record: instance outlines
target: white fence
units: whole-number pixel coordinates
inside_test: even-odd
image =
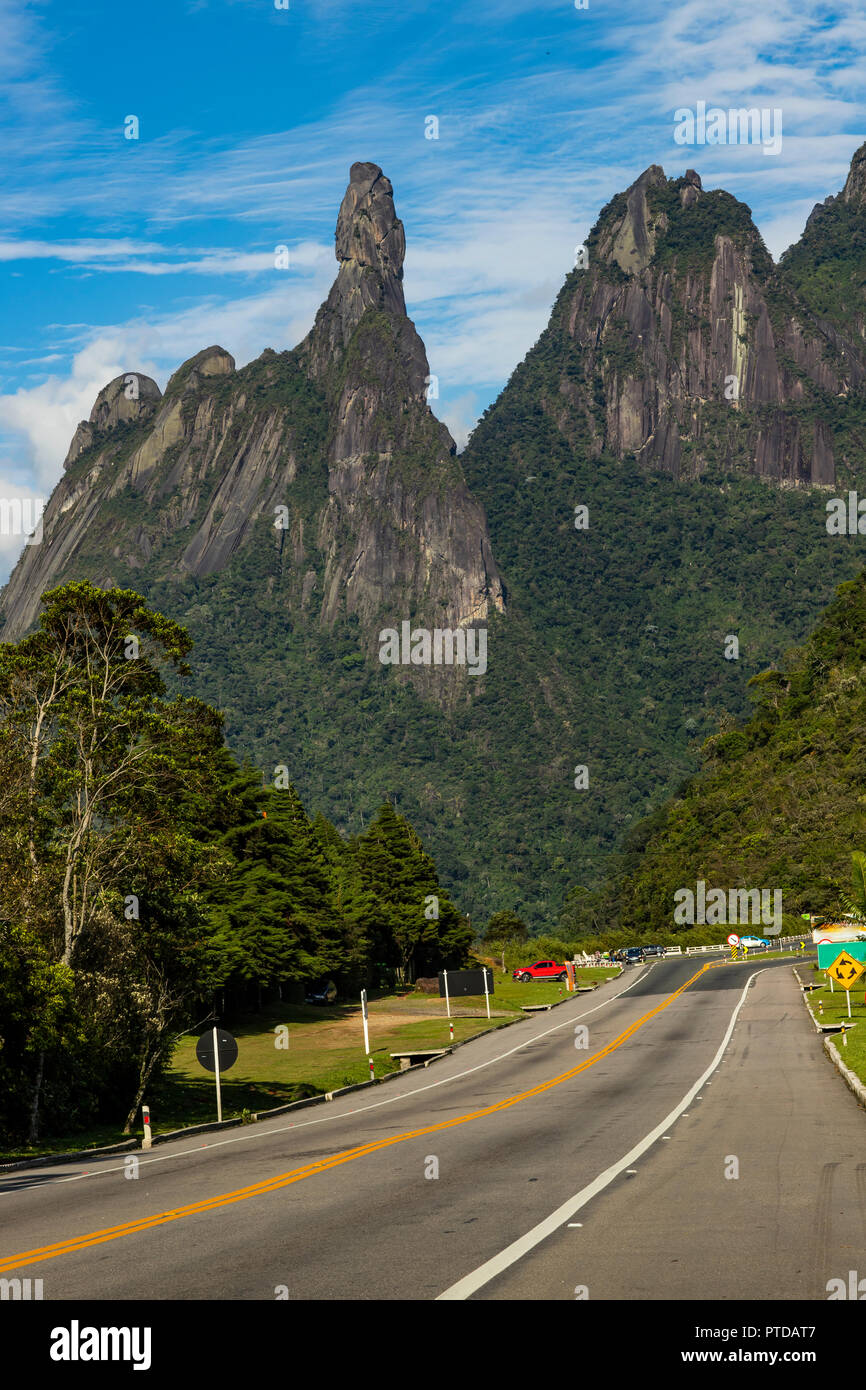
[[[669,946],[663,949],[666,957],[674,956],[727,952],[731,948],[725,943],[711,945],[691,946]],[[773,952],[783,945],[788,945],[806,939],[807,934],[794,936],[771,938],[769,947],[749,947],[749,957],[763,953]],[[584,952],[574,955],[573,964],[580,966],[591,966],[596,964],[595,957],[589,953]]]
[[[748,946],[749,955],[771,952],[778,949],[779,945],[788,945],[805,939],[805,935],[792,936],[772,938],[768,947]],[[726,951],[731,948],[726,944],[685,947],[685,954],[693,954]]]

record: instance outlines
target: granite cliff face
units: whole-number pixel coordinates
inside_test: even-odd
[[[354,164],[335,230],[339,274],[308,338],[292,353],[267,352],[240,372],[222,347],[208,347],[177,369],[162,396],[155,382],[137,373],[123,374],[100,392],[89,420],[79,425],[43,519],[44,544],[26,550],[2,596],[5,641],[19,637],[37,617],[40,593],[65,578],[86,576],[102,584],[210,576],[225,569],[240,549],[265,535],[274,552],[271,584],[279,578],[288,606],[325,625],[356,614],[370,654],[376,629],[412,617],[419,625],[454,627],[484,622],[492,610],[504,611],[503,589],[489,543],[484,512],[467,490],[449,432],[429,410],[426,398],[428,367],[424,347],[406,313],[402,285],[405,238],[394,208],[391,185],[377,165]]]
[[[597,454],[605,452],[680,476],[695,476],[710,467],[754,473],[783,484],[833,485],[840,460],[833,439],[841,402],[862,388],[866,375],[862,330],[819,314],[785,269],[774,267],[746,206],[722,191],[705,192],[695,170],[671,181],[654,164],[605,208],[558,300],[549,329],[551,352],[558,354],[561,376],[543,403],[567,438]],[[841,199],[847,207],[862,184],[860,151]]]

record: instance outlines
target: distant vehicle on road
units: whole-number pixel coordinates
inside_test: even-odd
[[[644,949],[639,947],[632,947],[627,949],[625,954],[627,963],[638,963],[644,959]]]
[[[548,960],[536,961],[531,967],[521,967],[514,971],[512,978],[522,982],[528,982],[534,980],[557,980],[563,982],[567,979],[567,972],[565,966]]]
[[[643,958],[664,956],[665,952],[665,948],[659,945],[651,945],[643,947]]]
[[[740,945],[750,948],[763,947],[770,947],[770,942],[768,939],[760,938],[756,936],[742,936],[740,939]]]

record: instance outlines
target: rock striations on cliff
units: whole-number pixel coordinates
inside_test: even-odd
[[[605,207],[558,299],[543,347],[559,363],[559,379],[543,404],[568,440],[598,456],[605,452],[680,476],[696,476],[709,468],[752,473],[785,485],[834,485],[839,466],[850,463],[840,402],[861,389],[866,378],[860,285],[859,314],[821,315],[813,295],[802,294],[788,258],[775,267],[746,206],[722,190],[705,191],[695,170],[670,181],[655,164]],[[846,210],[846,224],[862,213],[861,150],[838,202]],[[822,229],[835,214],[821,210]],[[819,234],[807,231],[804,242]]]
[[[208,347],[177,369],[162,396],[151,378],[130,371],[101,390],[88,421],[78,426],[59,482],[44,513],[44,544],[26,549],[2,596],[3,639],[16,639],[34,623],[42,591],[68,577],[89,577],[101,584],[208,575],[224,570],[236,553],[264,533],[274,550],[272,580],[281,580],[286,605],[328,626],[341,616],[357,615],[369,654],[377,628],[412,618],[421,625],[456,628],[485,622],[491,611],[504,611],[503,588],[488,538],[484,512],[466,488],[453,439],[427,405],[428,366],[424,346],[406,312],[402,286],[405,237],[394,207],[391,184],[374,163],[354,164],[335,230],[339,273],[307,339],[292,353],[266,353],[241,371],[222,347]],[[415,668],[408,673],[423,682],[425,673]]]

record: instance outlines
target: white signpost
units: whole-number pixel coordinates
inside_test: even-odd
[[[196,1049],[196,1055],[199,1062],[206,1070],[214,1071],[215,1076],[218,1121],[222,1123],[221,1084],[221,1072],[227,1071],[237,1059],[238,1053],[237,1043],[233,1036],[225,1030],[215,1026],[211,1033],[204,1034],[199,1038]]]

